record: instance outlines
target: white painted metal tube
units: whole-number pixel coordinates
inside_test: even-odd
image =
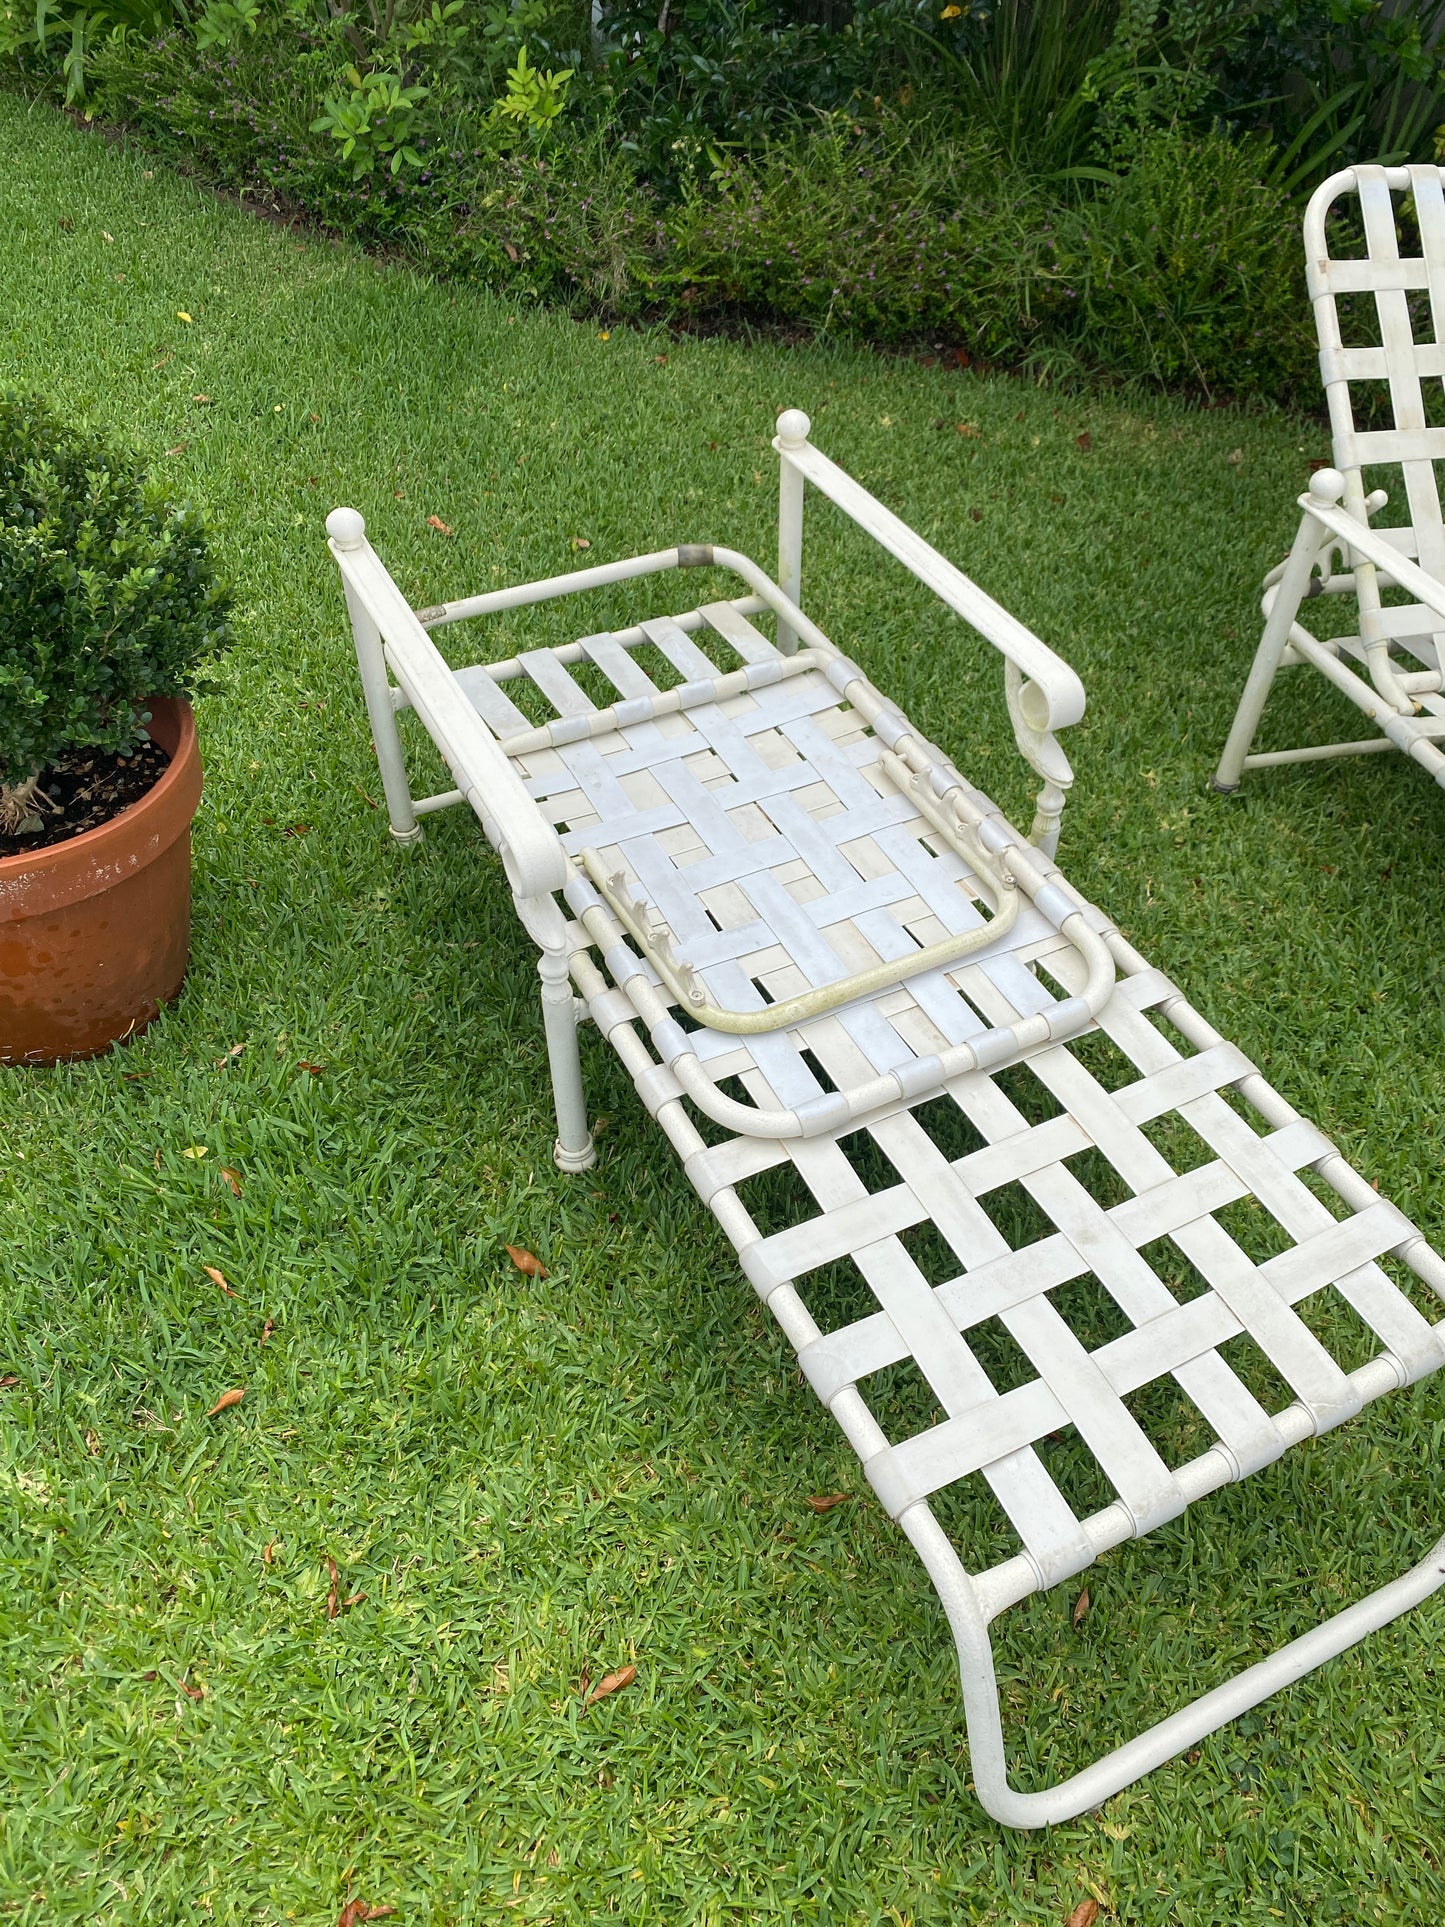
[[[706,704],[719,703],[761,687],[770,686],[818,666],[822,658],[817,651],[807,650],[781,663],[771,659],[747,665],[708,680],[680,684],[649,697],[627,698],[582,716],[569,716],[499,739],[499,747],[510,757],[610,733],[615,730]]]
[[[1370,739],[1272,752],[1254,753],[1245,758],[1243,768],[1248,769],[1273,767],[1390,750],[1396,747],[1387,737],[1382,736]]]
[[[354,511],[336,510],[328,520],[330,546],[346,584],[354,592],[381,633],[388,663],[499,849],[516,895],[537,898],[562,888],[569,866],[556,830],[544,820],[519,777],[456,682],[452,672],[366,539],[363,518]]]
[[[1303,511],[1392,578],[1395,585],[1438,615],[1445,618],[1445,585],[1404,555],[1375,530],[1336,504],[1344,486],[1344,478],[1335,470],[1321,470],[1311,478],[1309,494],[1298,498]]]
[[[343,570],[343,583],[366,706],[393,837],[404,845],[421,839],[395,717],[381,634],[363,597],[346,578]],[[353,538],[357,532],[348,518],[351,512],[342,510],[327,519],[334,554],[336,542]],[[364,539],[364,525],[358,515],[355,520]]]
[[[926,1507],[912,1507],[902,1521],[926,1566],[948,1613],[958,1649],[975,1790],[987,1813],[1005,1825],[1028,1828],[1064,1822],[1096,1806],[1223,1725],[1403,1614],[1445,1585],[1445,1537],[1407,1573],[1324,1622],[1060,1784],[1036,1793],[1017,1792],[1008,1782],[994,1663],[987,1627],[971,1582]]]
[[[1215,790],[1227,793],[1236,790],[1280,661],[1290,640],[1296,612],[1307,594],[1310,578],[1323,545],[1320,535],[1308,515],[1302,516],[1288,559],[1279,573],[1278,587],[1274,587],[1266,621],[1213,782]]]
[[[576,1011],[566,950],[544,950],[538,962],[544,1023],[558,1129],[553,1159],[562,1170],[575,1173],[591,1168],[597,1157],[588,1124],[578,1045]]]
[[[1085,693],[1078,675],[1034,634],[806,439],[800,439],[780,432],[773,444],[783,463],[818,488],[949,606],[1022,670],[1038,692],[1038,713],[1027,717],[1036,728],[1052,730],[1079,721],[1085,711]]]
[[[793,603],[801,604],[804,496],[805,488],[802,473],[785,459],[780,461],[779,492],[778,586]],[[777,424],[779,443],[786,447],[806,442],[810,427],[808,417],[799,410],[788,410],[780,417]],[[777,632],[777,644],[780,650],[790,654],[797,646],[797,639],[788,625],[780,619]]]
[[[492,614],[689,565],[695,552],[684,546],[599,565],[418,610],[417,619],[428,629],[475,617]]]

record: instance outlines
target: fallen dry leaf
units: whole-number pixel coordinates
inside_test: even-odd
[[[820,1514],[825,1513],[852,1497],[852,1493],[838,1492],[825,1495],[813,1495],[808,1497],[806,1502],[811,1509]]]
[[[93,1456],[98,1456],[102,1448],[100,1437],[94,1430],[87,1430],[85,1434],[85,1442],[89,1453]]]
[[[426,525],[444,536],[451,536],[455,531],[436,514],[431,514],[426,519]]]
[[[1079,1627],[1090,1608],[1090,1596],[1087,1586],[1081,1592],[1075,1604],[1072,1614],[1072,1623],[1075,1628]]]
[[[1091,431],[1085,430],[1075,437],[1077,447],[1084,452],[1088,452],[1093,448]]]
[[[242,1198],[242,1187],[238,1173],[233,1167],[223,1166],[218,1168],[220,1177],[226,1182],[237,1199]]]
[[[1098,1902],[1092,1898],[1087,1898],[1079,1903],[1068,1916],[1065,1927],[1093,1927],[1098,1918],[1100,1910]]]
[[[584,1706],[589,1707],[594,1703],[620,1690],[633,1682],[638,1674],[635,1664],[628,1664],[617,1670],[604,1676],[586,1696]]]
[[[329,1620],[334,1619],[342,1611],[362,1602],[368,1596],[362,1589],[342,1599],[340,1591],[340,1574],[335,1560],[328,1554],[325,1561],[328,1570],[329,1584],[327,1599],[327,1616]]]
[[[548,1270],[535,1255],[526,1249],[507,1244],[505,1249],[517,1269],[526,1275],[545,1279],[549,1275]]]
[[[264,1322],[259,1343],[264,1346],[273,1334],[276,1328],[275,1320],[269,1318]]]
[[[238,1295],[229,1285],[223,1274],[217,1268],[210,1266],[204,1266],[203,1269],[208,1277],[227,1295],[234,1298]]]
[[[238,1405],[246,1395],[246,1388],[232,1388],[223,1393],[206,1414],[208,1418],[216,1415]]]
[[[244,1042],[238,1042],[229,1048],[222,1058],[214,1061],[215,1068],[222,1069],[230,1062],[239,1057],[244,1051],[246,1047]]]
[[[520,260],[519,250],[511,242],[505,241],[502,244],[504,251],[510,260],[515,264]]]

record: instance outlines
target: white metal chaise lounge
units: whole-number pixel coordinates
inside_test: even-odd
[[[1419,1566],[1058,1786],[1029,1794],[1009,1787],[988,1625],[999,1613],[1442,1363],[1445,1328],[1417,1308],[1445,1294],[1445,1262],[1064,878],[1051,860],[1070,772],[1054,733],[1083,714],[1083,687],[1057,656],[810,444],[806,415],[781,416],[780,585],[734,550],[691,544],[413,612],[367,541],[361,514],[338,508],[326,525],[343,579],[394,836],[411,842],[426,811],[469,802],[502,859],[520,919],[537,946],[563,1170],[592,1163],[575,1025],[589,1016],[614,1048],[861,1461],[878,1497],[918,1550],[946,1609],[958,1646],[975,1784],[984,1808],[1009,1825],[1032,1826],[1081,1813],[1445,1583],[1445,1539]],[[1029,841],[831,644],[799,606],[804,481],[823,492],[1001,652],[1017,745],[1044,781]],[[696,569],[730,572],[742,594],[482,666],[450,670],[427,631],[606,585]],[[1015,1536],[999,1558],[967,1571],[929,1501],[977,1473]],[[414,708],[454,774],[455,789],[414,801],[404,768],[395,712]],[[1214,1442],[1164,1455],[1129,1403],[1158,1380]],[[933,1402],[925,1422],[886,1433],[869,1398],[911,1359]],[[1221,1349],[1237,1338],[1288,1385],[1294,1398],[1268,1411]],[[1060,1434],[1096,1460],[1096,1499],[1076,1508],[1059,1484]],[[1326,1343],[1332,1317],[1370,1332],[1364,1352],[1342,1365]],[[1251,1256],[1229,1214],[1244,1199],[1274,1242]],[[788,1218],[760,1229],[755,1186],[775,1201],[792,1179]],[[1007,1342],[1024,1368],[1000,1390],[986,1366]],[[1039,1220],[1024,1236],[998,1202],[1012,1191]]]
[[[1360,166],[1333,175],[1312,196],[1303,222],[1307,276],[1320,346],[1320,367],[1330,414],[1335,467],[1316,473],[1298,504],[1304,512],[1290,555],[1265,578],[1265,627],[1213,785],[1232,792],[1247,769],[1399,748],[1445,785],[1445,660],[1445,533],[1435,466],[1445,450],[1445,171],[1435,166]],[[1361,710],[1379,733],[1361,740],[1249,754],[1277,670],[1309,663]],[[1318,595],[1354,597],[1359,633],[1320,641],[1297,620],[1302,602]],[[1370,521],[1391,499],[1384,487],[1366,492],[1365,469],[1401,471],[1405,520],[1374,528]],[[1384,390],[1390,425],[1357,426],[1352,383]],[[1419,252],[1401,253],[1401,216],[1418,237]]]

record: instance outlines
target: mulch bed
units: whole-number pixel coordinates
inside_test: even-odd
[[[27,833],[0,836],[0,858],[28,854],[66,841],[109,821],[149,792],[167,768],[171,759],[157,744],[148,739],[135,753],[124,757],[93,748],[74,750],[43,772],[40,785],[42,797],[35,812],[41,820],[41,827]]]

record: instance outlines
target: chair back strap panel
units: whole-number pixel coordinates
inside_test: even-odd
[[[1403,466],[1406,502],[1421,567],[1437,577],[1445,577],[1445,531],[1434,464],[1445,455],[1439,382],[1445,377],[1445,347],[1438,332],[1445,321],[1445,198],[1440,167],[1412,166],[1407,173],[1421,248],[1420,257],[1402,259],[1396,207],[1385,168],[1361,165],[1350,171],[1367,251],[1364,258],[1331,258],[1322,203],[1344,201],[1349,191],[1337,182],[1320,190],[1306,223],[1307,235],[1318,236],[1321,244],[1307,249],[1307,265],[1320,343],[1320,364],[1331,411],[1335,463],[1347,476],[1347,504],[1355,514],[1363,513],[1362,468],[1385,464]],[[1380,338],[1378,344],[1344,342],[1338,301],[1341,296],[1373,296]],[[1359,381],[1388,383],[1392,424],[1387,428],[1356,426],[1350,384]],[[1375,615],[1378,598],[1368,570],[1359,584],[1370,639],[1395,631],[1382,629]],[[1437,404],[1433,424],[1424,385],[1428,381]],[[1429,331],[1427,339],[1415,340],[1417,325]]]

